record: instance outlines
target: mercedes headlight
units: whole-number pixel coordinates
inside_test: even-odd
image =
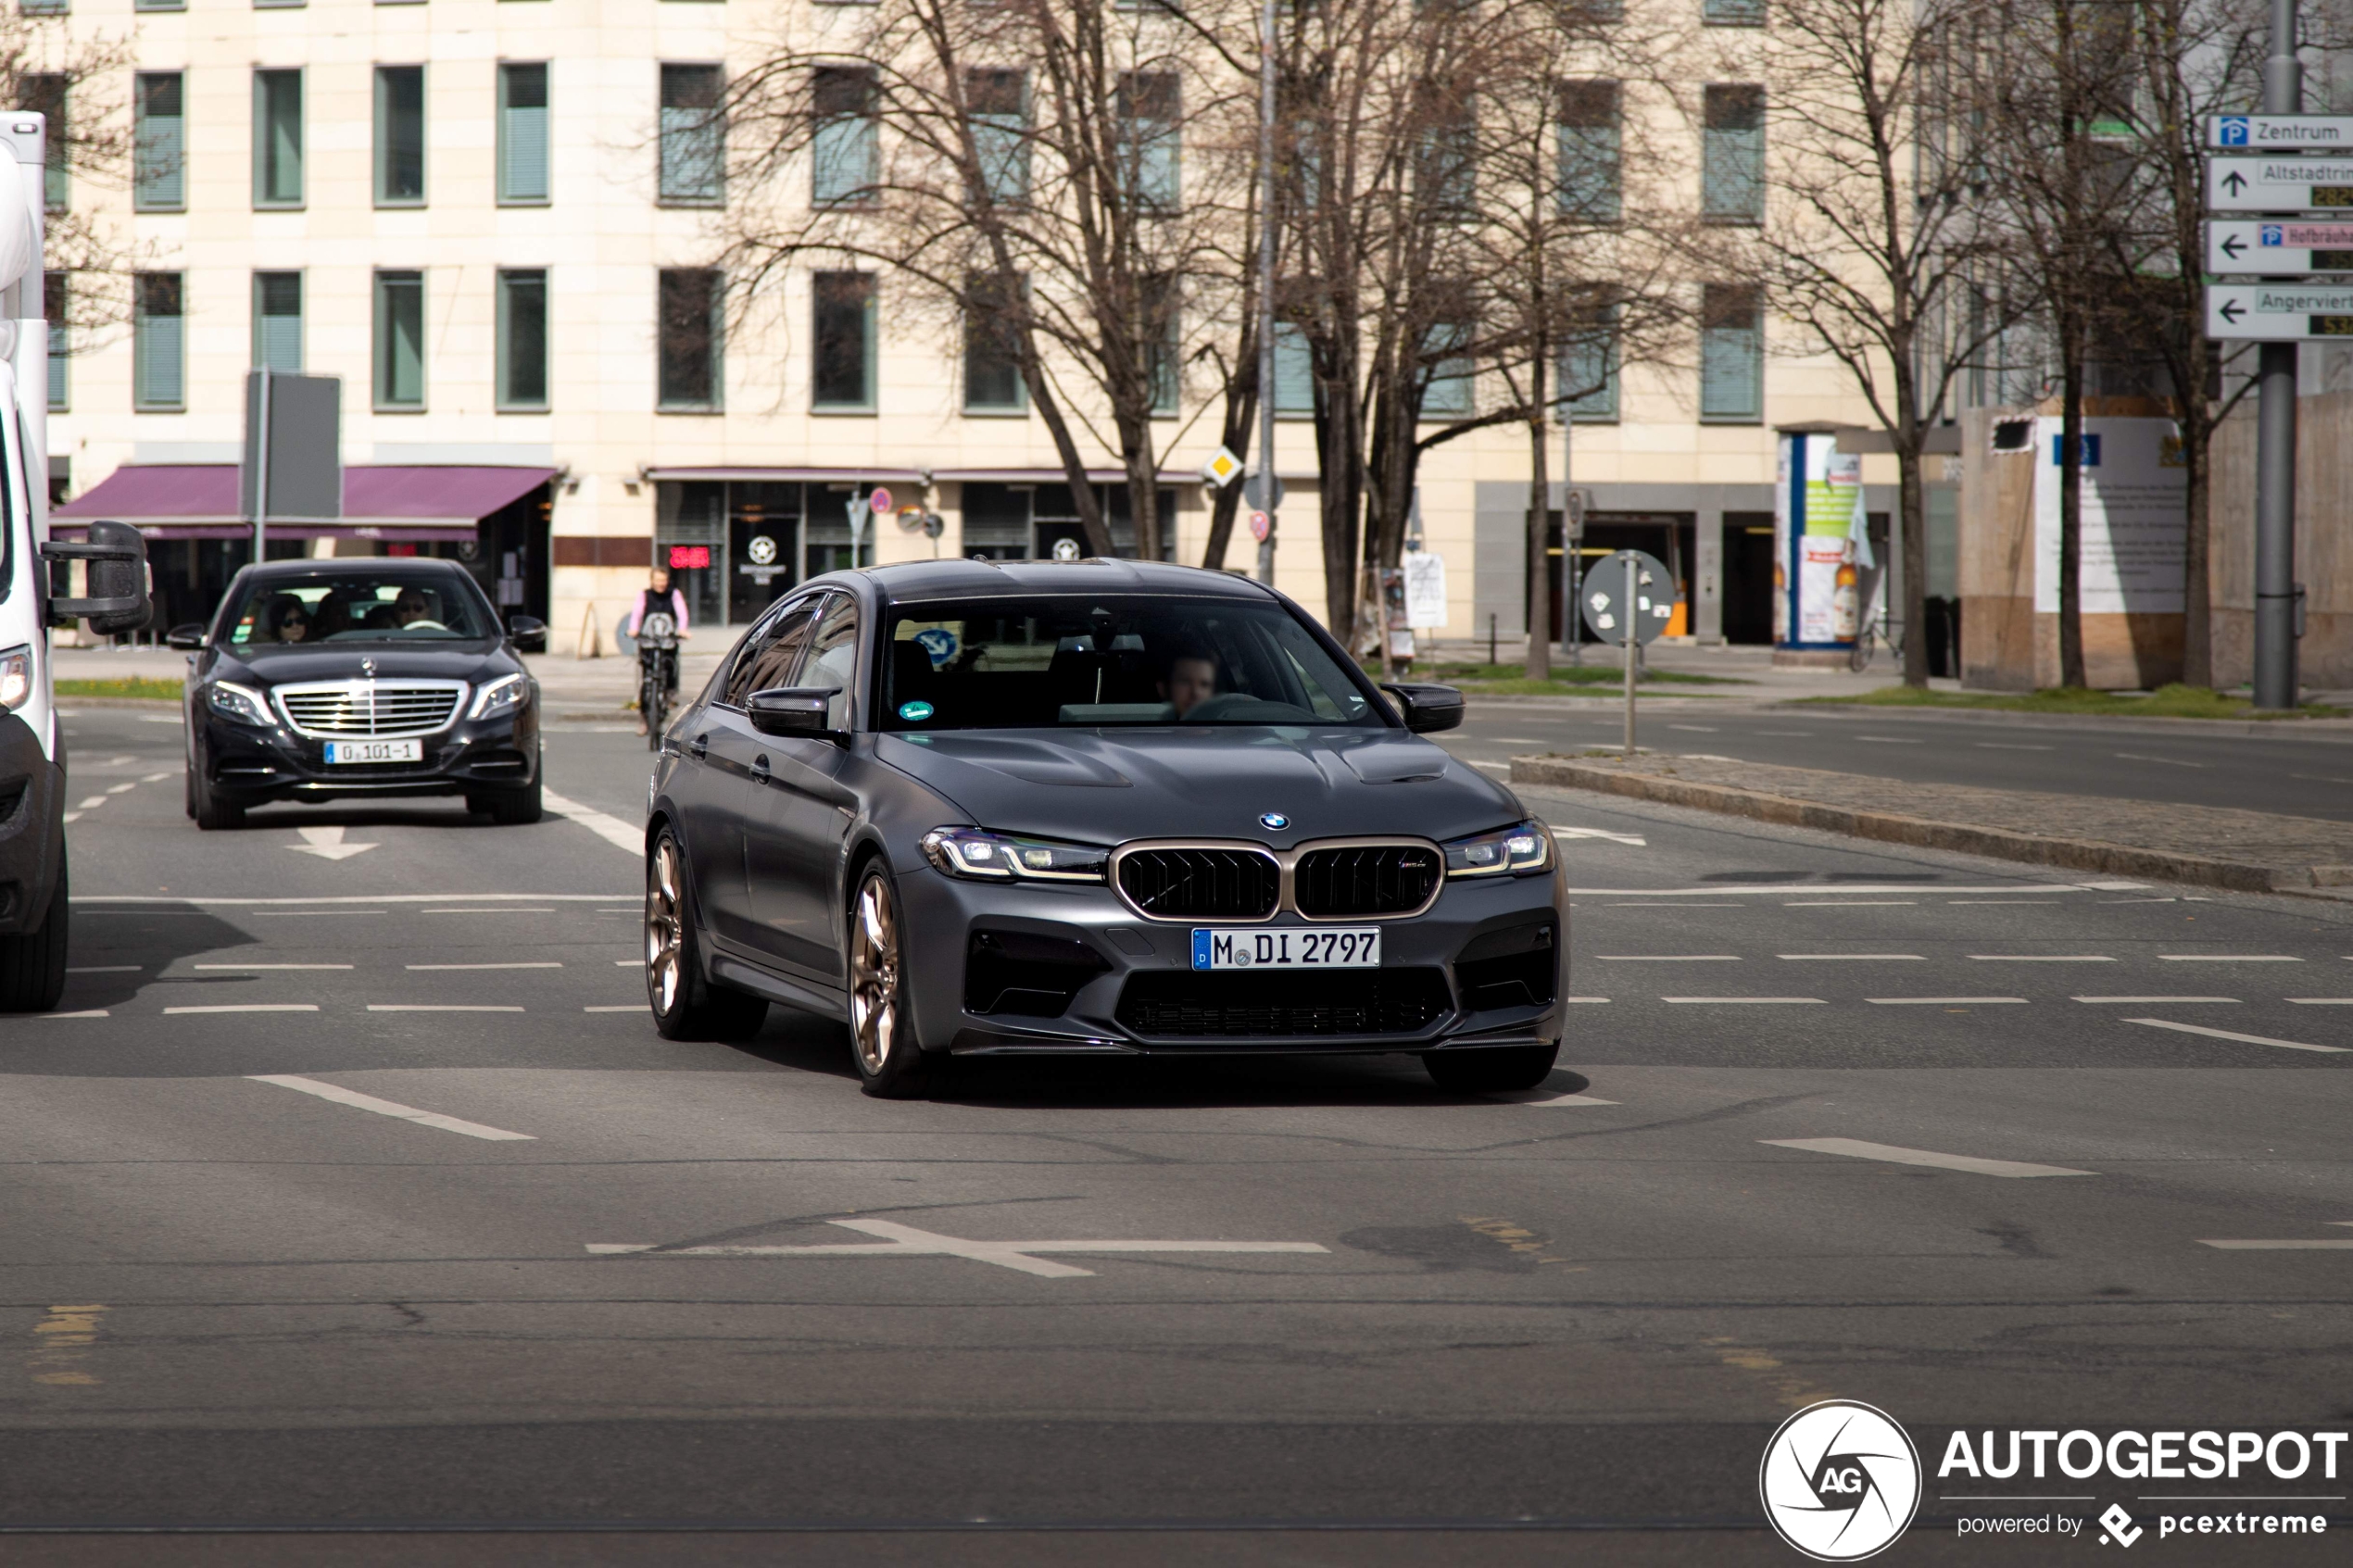
[[[271,717],[266,698],[260,691],[228,682],[215,682],[207,687],[207,705],[212,713],[235,722],[260,727],[273,727],[275,721]]]
[[[31,694],[31,651],[29,644],[0,652],[0,711],[12,711],[23,705]]]
[[[490,683],[482,688],[469,710],[470,720],[489,718],[519,708],[529,695],[525,678],[522,673],[510,673]]]
[[[1443,846],[1449,878],[1529,873],[1551,870],[1553,862],[1553,840],[1549,829],[1541,822],[1532,819],[1505,829],[1455,840]]]
[[[964,879],[999,882],[1033,881],[1073,883],[1103,883],[1110,852],[1103,847],[996,834],[970,828],[942,827],[926,834],[921,843],[926,857],[941,872]]]

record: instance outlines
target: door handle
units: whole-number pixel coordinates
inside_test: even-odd
[[[771,776],[771,766],[768,757],[763,753],[755,758],[750,766],[749,772],[753,784],[764,785],[769,783]]]
[[[698,761],[706,759],[710,738],[708,733],[696,735],[691,744],[691,751],[694,758]]]

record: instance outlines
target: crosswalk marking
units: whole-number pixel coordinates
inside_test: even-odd
[[[1903,1164],[1937,1168],[2005,1178],[2095,1175],[2094,1172],[2027,1162],[1995,1160],[1898,1147],[1843,1137],[1801,1139],[1764,1139],[1759,1143],[1813,1152]]]

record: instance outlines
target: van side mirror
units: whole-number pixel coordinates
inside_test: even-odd
[[[188,651],[200,650],[204,645],[206,628],[202,622],[187,622],[170,628],[166,634],[166,645],[171,648]]]
[[[518,649],[526,652],[545,653],[547,649],[547,627],[545,622],[532,616],[517,614],[510,620],[509,634]]]
[[[1381,686],[1398,704],[1409,733],[1424,734],[1454,729],[1463,721],[1466,702],[1460,690],[1450,685],[1423,684],[1393,684]]]
[[[94,521],[89,523],[84,543],[52,542],[44,545],[40,552],[45,561],[85,560],[87,596],[78,598],[58,596],[49,599],[50,622],[83,618],[92,632],[106,634],[134,631],[145,626],[152,613],[145,538],[135,528],[116,521]]]
[[[839,688],[770,688],[752,693],[745,700],[747,715],[753,729],[761,734],[828,739],[839,744],[847,744],[848,734],[829,728],[831,699],[839,695]]]

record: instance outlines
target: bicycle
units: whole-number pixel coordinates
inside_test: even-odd
[[[650,751],[660,749],[672,693],[677,685],[679,644],[673,617],[658,612],[644,616],[636,637],[640,673],[639,706]]]
[[[1905,646],[1901,622],[1892,622],[1882,608],[1874,610],[1860,631],[1849,654],[1848,663],[1851,671],[1859,673],[1867,670],[1874,656],[1875,645],[1885,646],[1900,666]]]

